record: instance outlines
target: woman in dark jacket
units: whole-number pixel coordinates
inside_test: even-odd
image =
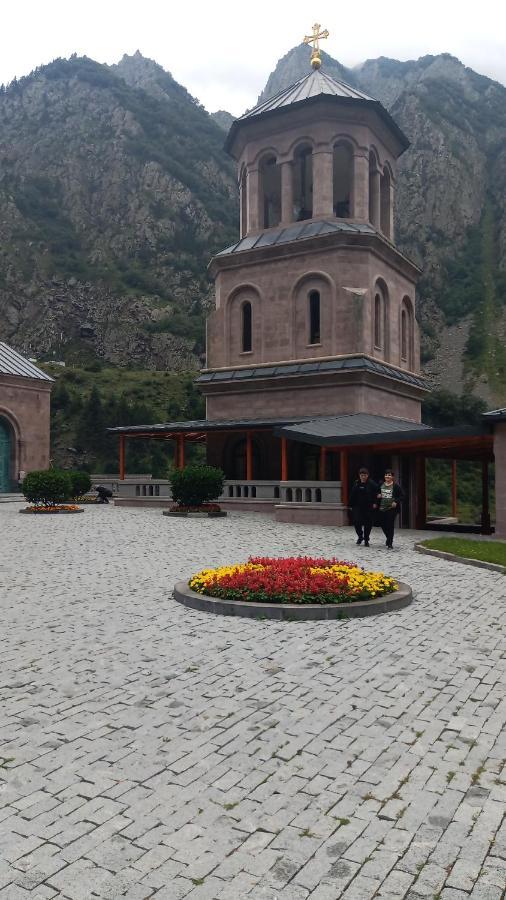
[[[400,485],[394,481],[394,472],[390,469],[386,469],[384,476],[384,481],[380,484],[377,499],[379,511],[379,518],[381,526],[386,538],[386,547],[393,550],[393,542],[395,523],[395,518],[400,509],[400,505],[404,498],[404,493]]]
[[[357,534],[357,539],[356,543],[359,545],[363,543],[368,548],[370,535],[373,522],[373,511],[376,507],[377,499],[378,485],[370,479],[368,470],[364,467],[359,470],[359,478],[353,485],[350,495],[350,503],[352,510],[353,523]]]

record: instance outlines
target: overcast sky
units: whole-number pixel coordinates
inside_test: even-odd
[[[0,39],[0,83],[6,83],[57,57],[67,57],[74,52],[110,64],[139,49],[142,54],[156,60],[210,110],[225,109],[237,115],[254,104],[277,60],[309,33],[315,19],[330,31],[330,38],[321,44],[328,53],[350,68],[371,57],[386,56],[407,61],[428,54],[451,53],[478,72],[506,83],[506,1],[498,0],[426,0],[422,3],[405,0],[347,2],[343,0],[317,0],[309,4],[300,0],[258,0],[252,3],[218,0],[173,2],[166,0],[91,0],[77,4],[69,0],[27,0],[3,3]]]

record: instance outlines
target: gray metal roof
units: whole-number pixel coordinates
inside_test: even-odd
[[[391,116],[379,101],[341,81],[335,80],[320,70],[314,69],[310,73],[281,91],[273,97],[269,98],[244,114],[233,122],[229,131],[225,144],[225,149],[229,151],[233,143],[235,136],[242,126],[256,119],[272,115],[292,109],[295,105],[319,100],[323,98],[330,98],[341,103],[363,104],[372,105],[396,135],[404,150],[408,148],[410,142]]]
[[[380,416],[366,413],[357,413],[323,418],[319,417],[302,423],[298,423],[280,427],[276,429],[276,433],[291,439],[304,442],[328,445],[334,442],[343,443],[360,443],[388,435],[397,438],[403,433],[411,435],[419,436],[420,432],[432,432],[431,426],[407,420]]]
[[[313,374],[322,374],[338,371],[347,371],[351,372],[355,370],[365,371],[385,376],[410,385],[427,389],[427,382],[423,377],[407,371],[397,369],[385,363],[363,356],[357,356],[330,360],[303,362],[290,362],[276,365],[222,370],[202,373],[197,380],[197,384],[205,384],[210,382],[241,381]]]
[[[376,234],[376,230],[369,223],[357,224],[335,220],[294,223],[286,227],[270,228],[265,230],[259,234],[244,237],[236,243],[219,252],[216,256],[220,257],[234,253],[264,247],[278,245],[333,233],[365,234],[372,235]]]
[[[326,95],[343,98],[364,100],[376,103],[375,99],[343,82],[335,80],[319,70],[315,69],[302,78],[261,103],[241,116],[237,121],[241,122],[268,111],[276,110],[317,96]]]
[[[0,375],[10,375],[53,382],[52,378],[34,365],[34,364],[3,342],[0,342]]]
[[[499,408],[501,409],[493,410],[489,411],[483,414],[484,420],[490,422],[500,421],[506,419],[506,408]]]
[[[120,434],[122,433],[135,435],[136,433],[153,434],[169,432],[178,433],[188,432],[193,433],[229,430],[236,430],[274,427],[303,421],[308,417],[294,416],[290,418],[285,417],[254,419],[214,420],[194,420],[153,424],[149,425],[123,426],[107,428],[108,432]]]

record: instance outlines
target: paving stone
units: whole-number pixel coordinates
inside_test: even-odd
[[[83,900],[88,897],[223,900],[372,900],[417,900],[441,893],[441,900],[499,900],[506,880],[505,774],[506,662],[501,654],[503,576],[481,569],[479,582],[470,567],[412,553],[417,534],[399,531],[396,553],[387,555],[375,531],[370,549],[356,548],[352,530],[282,525],[263,515],[237,514],[211,522],[167,520],[153,509],[88,508],[82,516],[39,525],[18,516],[16,503],[0,505],[3,572],[10,590],[0,597],[2,672],[2,754],[13,761],[0,771],[3,781],[0,835],[0,897]],[[171,599],[173,583],[200,569],[253,555],[323,554],[358,560],[374,569],[385,569],[414,586],[415,602],[408,609],[370,619],[299,623],[223,618],[185,609]],[[30,528],[31,556],[19,564],[19,550]]]

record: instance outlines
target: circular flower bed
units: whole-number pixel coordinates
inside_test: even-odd
[[[219,598],[224,600],[256,603],[317,604],[340,604],[366,600],[372,600],[397,591],[399,586],[395,580],[381,572],[368,572],[353,563],[331,559],[305,557],[285,558],[250,557],[247,563],[221,567],[217,569],[205,569],[191,577],[188,582],[189,588],[197,593]]]

